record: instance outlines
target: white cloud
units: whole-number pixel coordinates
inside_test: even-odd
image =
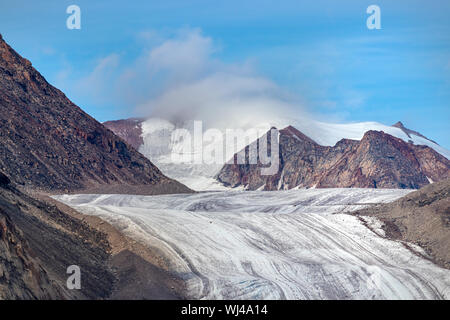
[[[183,79],[187,79],[200,74],[211,64],[211,56],[215,51],[211,39],[203,36],[200,30],[196,29],[191,31],[185,30],[181,32],[176,39],[169,39],[151,50],[146,57],[147,67],[151,70],[166,70]]]
[[[283,116],[293,108],[289,101],[275,84],[264,78],[225,72],[215,72],[191,83],[183,83],[170,88],[154,99],[148,101],[138,108],[142,110],[152,110],[152,115],[176,121],[187,119],[199,119],[205,121],[207,126],[222,127],[236,126],[241,127],[247,127]]]
[[[130,111],[130,116],[157,116],[175,120],[191,119],[202,120],[211,126],[247,125],[281,116],[295,109],[298,113],[300,109],[293,98],[268,79],[257,74],[249,62],[230,64],[221,61],[214,56],[219,50],[211,38],[204,36],[200,29],[182,29],[170,38],[154,45],[157,36],[151,32],[140,35],[140,40],[148,38],[154,44],[131,63],[121,64],[118,54],[112,54],[100,60],[92,72],[79,82],[79,89],[98,98],[109,99],[133,108],[134,114]]]
[[[81,79],[76,85],[76,90],[84,93],[92,98],[97,102],[104,102],[109,100],[110,94],[106,94],[114,88],[110,88],[111,80],[115,75],[120,62],[119,55],[113,53],[99,60],[97,64],[93,70],[88,76]]]

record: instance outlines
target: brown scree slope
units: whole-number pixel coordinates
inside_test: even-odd
[[[414,243],[422,247],[435,263],[446,268],[450,269],[450,178],[446,180],[428,185],[397,200],[391,203],[377,205],[352,213],[358,215],[368,215],[378,217],[384,224],[384,228],[386,235],[390,238]]]

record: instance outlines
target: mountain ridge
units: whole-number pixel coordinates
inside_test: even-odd
[[[84,189],[101,191],[102,186],[108,186],[109,192],[126,192],[127,185],[148,194],[156,193],[191,192],[187,187],[163,175],[158,168],[126,142],[80,109],[59,90],[48,83],[38,71],[32,67],[31,63],[16,52],[1,38],[0,45],[0,167],[15,183],[26,187],[37,188],[52,191],[80,191]]]
[[[420,133],[416,131],[406,128],[402,122],[401,121],[397,121],[396,123],[391,126],[396,127],[400,129],[410,138],[411,138],[411,135],[415,135],[419,137],[421,137],[435,144],[440,145],[436,142],[426,137]]]
[[[427,172],[432,172],[427,176],[433,180],[440,179],[438,175],[432,174],[435,163],[447,162],[440,157],[442,156],[446,158],[450,151],[444,149],[419,133],[404,127],[404,130],[408,130],[410,136],[396,126],[386,126],[374,123],[344,124],[333,124],[319,123],[321,130],[311,130],[307,123],[298,123],[304,128],[315,133],[312,137],[299,130],[295,125],[289,125],[280,131],[292,137],[296,140],[302,140],[317,144],[313,150],[329,150],[332,146],[336,150],[348,148],[351,144],[356,144],[363,139],[365,134],[359,136],[359,132],[366,132],[373,128],[378,129],[373,131],[383,131],[387,134],[406,143],[409,147],[402,144],[404,150],[414,148],[414,152],[419,158],[423,160],[420,165],[426,168]],[[143,130],[143,128],[151,125],[153,117],[146,120],[142,119],[133,119],[117,121],[110,121],[104,124],[127,141],[131,136],[133,141],[141,141],[137,143],[141,151],[152,160],[157,161],[159,154],[148,153],[154,140],[161,135],[166,135],[155,126],[150,139],[146,134],[149,129]],[[426,176],[420,175],[410,184],[404,185],[416,188],[429,182]],[[181,180],[179,169],[164,165],[165,173],[170,176],[172,174]],[[204,173],[208,179],[216,177],[221,169],[220,165],[212,176],[208,175],[211,170],[205,170]],[[447,169],[445,167],[435,170],[441,174],[447,174]],[[212,185],[204,184],[204,190],[208,190]],[[229,181],[224,183],[229,187],[233,186]],[[274,180],[278,181],[279,177],[271,177],[271,181]],[[247,183],[233,185],[243,187]],[[340,186],[342,185],[331,184],[331,186]],[[295,118],[291,123],[296,123]],[[357,179],[357,172],[354,179]],[[314,184],[307,186],[310,187],[314,186]],[[340,136],[344,138],[336,139]],[[360,174],[359,179],[363,179]],[[274,186],[279,186],[276,182]],[[276,188],[273,186],[268,189]],[[436,153],[430,151],[432,150],[436,151]],[[196,169],[196,172],[202,172]],[[219,189],[213,185],[213,188]],[[249,189],[258,189],[252,187]],[[305,165],[308,167],[307,161]]]
[[[380,131],[367,131],[361,140],[342,139],[332,147],[319,145],[297,130],[296,136],[292,134],[292,128],[288,127],[279,131],[279,154],[280,164],[278,172],[270,176],[261,176],[260,169],[264,166],[260,163],[251,165],[248,161],[244,164],[238,164],[235,160],[225,164],[216,176],[217,180],[226,185],[234,188],[242,186],[250,190],[273,190],[299,188],[340,188],[358,187],[363,188],[406,188],[417,189],[428,184],[432,181],[439,181],[450,176],[450,161],[429,147],[425,146],[417,146]],[[268,138],[267,134],[259,139],[259,143]],[[248,155],[248,145],[243,151]],[[300,134],[308,139],[299,139]]]

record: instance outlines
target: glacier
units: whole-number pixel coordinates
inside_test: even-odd
[[[123,233],[148,246],[158,248],[171,262],[171,270],[187,281],[188,297],[194,299],[450,299],[450,270],[444,269],[424,258],[425,253],[418,247],[410,244],[408,250],[402,242],[389,240],[383,237],[381,222],[374,218],[361,218],[348,213],[372,204],[392,201],[407,194],[411,190],[367,189],[298,189],[285,191],[226,191],[189,194],[149,196],[125,195],[92,195],[86,194],[53,196],[58,200],[85,214],[97,216],[110,223]]]

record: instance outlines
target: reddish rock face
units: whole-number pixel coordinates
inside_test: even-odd
[[[60,91],[51,85],[32,67],[30,62],[19,55],[0,38],[0,170],[8,174],[12,181],[18,184],[52,190],[77,190],[108,185],[136,186],[141,185],[154,186],[165,182],[164,192],[170,192],[172,187],[180,191],[189,189],[166,177],[147,159],[127,143],[84,112],[74,104]]]
[[[143,143],[142,133],[142,129],[141,124],[143,120],[141,119],[126,119],[124,120],[116,120],[104,122],[103,125],[112,131],[117,135],[127,142],[137,150],[138,150]]]
[[[343,139],[332,147],[319,145],[296,129],[291,126],[279,131],[279,146],[280,166],[278,172],[271,176],[262,176],[260,172],[261,164],[239,164],[235,162],[227,164],[223,167],[216,177],[221,182],[232,187],[245,186],[252,191],[261,188],[265,190],[290,189],[296,187],[316,187],[320,188],[331,187],[391,188],[419,188],[430,183],[429,179],[437,181],[450,177],[450,161],[429,147],[413,145],[383,132],[373,131],[368,131],[360,141]]]

